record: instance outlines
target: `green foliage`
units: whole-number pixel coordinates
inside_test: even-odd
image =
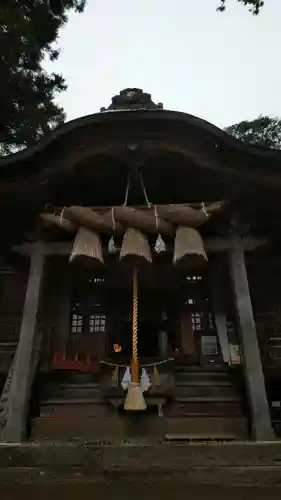
[[[233,125],[226,128],[225,131],[229,134],[244,142],[270,148],[281,149],[281,120],[275,117],[261,116],[251,121],[243,121],[239,123]]]
[[[56,16],[50,9],[47,0],[1,0],[0,15],[0,125],[0,155],[4,155],[35,143],[45,133],[60,125],[66,119],[63,109],[55,104],[54,99],[57,93],[65,90],[66,86],[63,77],[57,73],[48,74],[42,67],[42,62],[45,57],[55,60],[59,55],[59,51],[52,45],[58,38],[59,30],[67,21],[67,15],[70,10],[80,12],[84,9],[86,0],[63,0],[61,12]]]
[[[262,0],[239,0],[237,1],[249,7],[250,12],[252,12],[252,14],[257,15],[260,13],[260,9],[264,6],[264,1]],[[221,4],[218,8],[217,10],[222,12],[226,10],[228,0],[221,0]]]

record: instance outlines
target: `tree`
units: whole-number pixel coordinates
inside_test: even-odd
[[[254,15],[258,15],[260,13],[260,9],[264,6],[264,1],[262,0],[239,0],[237,1],[244,4],[244,5],[249,7],[250,13],[251,11]],[[218,8],[218,10],[222,12],[225,11],[227,4],[227,0],[221,0],[221,4]]]
[[[55,60],[59,55],[59,51],[52,45],[58,38],[59,29],[67,22],[67,13],[72,10],[82,13],[87,0],[33,0],[1,0],[0,17],[0,156],[36,143],[41,136],[61,124],[66,119],[62,108],[55,104],[54,99],[57,93],[66,90],[65,81],[61,75],[55,73],[49,74],[42,68],[42,62],[45,57]],[[55,10],[52,5],[59,5],[59,9]]]
[[[243,121],[228,127],[224,130],[229,134],[244,142],[270,148],[281,149],[281,119],[275,117],[261,116],[251,121]]]

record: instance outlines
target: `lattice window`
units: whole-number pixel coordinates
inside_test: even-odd
[[[72,335],[76,335],[82,333],[83,329],[83,318],[82,316],[77,314],[73,314],[71,320],[71,333]]]
[[[203,329],[203,322],[202,313],[198,312],[192,312],[192,323],[193,331],[202,331]]]
[[[89,318],[89,329],[90,333],[96,333],[105,332],[106,317],[102,314],[91,314]]]
[[[196,283],[201,281],[202,280],[202,276],[198,275],[195,275],[191,276],[186,276],[185,280],[186,279],[189,283]]]
[[[104,278],[100,277],[94,277],[90,279],[89,282],[90,283],[96,285],[100,285],[104,283]]]

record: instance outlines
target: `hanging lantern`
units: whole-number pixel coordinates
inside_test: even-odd
[[[122,346],[120,344],[114,343],[113,346],[114,353],[121,353],[122,351]]]

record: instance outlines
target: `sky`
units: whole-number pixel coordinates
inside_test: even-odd
[[[261,114],[266,115],[281,116],[281,0],[265,0],[265,6],[259,17],[250,15],[249,11],[235,0],[228,0],[228,8],[226,13],[215,12],[220,0],[88,0],[88,6],[83,14],[70,13],[68,24],[61,30],[58,45],[61,49],[61,55],[55,63],[47,61],[43,64],[47,70],[62,73],[69,89],[58,96],[57,102],[63,106],[68,120],[100,111],[101,107],[110,105],[111,97],[128,87],[136,87],[152,94],[153,102],[162,102],[165,109],[186,112],[205,119],[221,128],[245,119],[252,119]]]

